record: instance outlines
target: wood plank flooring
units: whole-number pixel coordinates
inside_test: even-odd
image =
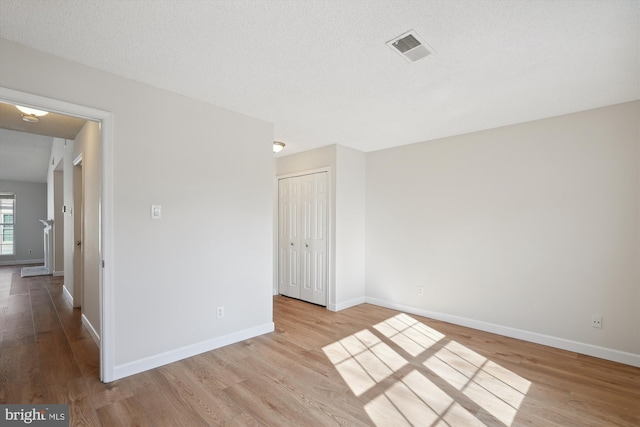
[[[364,304],[335,314],[321,307],[282,297],[274,297],[275,332],[107,384],[99,382],[99,350],[81,323],[79,309],[73,309],[62,293],[62,278],[44,277],[21,278],[19,267],[0,267],[0,403],[69,403],[72,426],[102,426],[422,426],[640,426],[640,369]]]

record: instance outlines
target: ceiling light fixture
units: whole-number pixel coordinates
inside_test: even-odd
[[[273,144],[273,151],[274,153],[278,153],[284,149],[285,145],[285,143],[278,141],[274,141]]]
[[[48,114],[48,112],[46,111],[25,107],[16,105],[16,108],[22,112],[23,113],[29,115],[33,115],[38,117],[43,116]]]
[[[47,113],[49,112],[16,105],[16,108],[23,113],[22,116],[22,120],[27,122],[34,123],[39,122],[39,117],[49,114]]]
[[[39,122],[39,118],[36,116],[32,114],[22,114],[22,120],[26,122],[33,123],[35,123]]]

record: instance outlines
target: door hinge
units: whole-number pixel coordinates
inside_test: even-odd
[[[105,266],[105,263],[103,259],[102,261],[102,268],[106,267]]]

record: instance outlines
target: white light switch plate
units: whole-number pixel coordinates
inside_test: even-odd
[[[162,215],[161,209],[161,205],[151,205],[151,218],[154,219],[161,219]]]

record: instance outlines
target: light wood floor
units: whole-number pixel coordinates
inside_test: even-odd
[[[284,297],[274,297],[275,332],[107,384],[98,380],[98,349],[81,324],[79,309],[73,310],[62,294],[62,279],[49,277],[21,278],[19,267],[0,267],[0,403],[70,403],[71,425],[106,426],[190,426],[223,425],[246,426],[474,426],[640,426],[640,369],[473,330],[365,304],[338,313]]]

